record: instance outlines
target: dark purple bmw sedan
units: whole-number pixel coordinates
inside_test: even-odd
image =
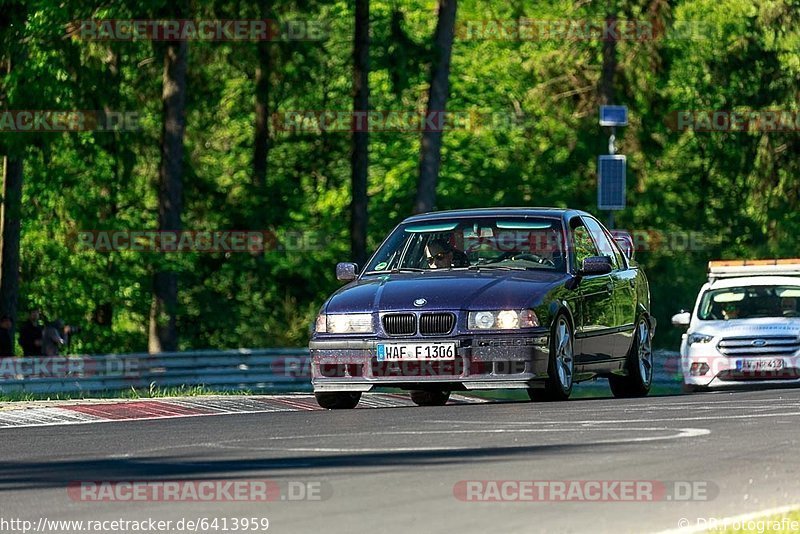
[[[495,208],[437,212],[414,216],[403,221],[388,236],[362,270],[353,263],[337,264],[337,278],[348,282],[322,305],[310,342],[313,387],[320,406],[332,409],[356,407],[362,393],[377,387],[393,387],[408,390],[417,405],[440,405],[446,403],[451,391],[526,388],[532,400],[567,400],[575,382],[599,377],[608,378],[614,396],[646,396],[652,380],[652,339],[655,323],[651,315],[648,281],[633,259],[630,247],[625,254],[612,236],[591,214],[575,210],[546,208]]]

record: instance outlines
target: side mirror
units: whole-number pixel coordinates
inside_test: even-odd
[[[350,262],[342,262],[337,264],[336,269],[336,276],[337,280],[342,281],[351,281],[356,279],[358,275],[358,268],[357,264]]]
[[[596,275],[607,274],[613,271],[610,258],[606,256],[592,256],[584,259],[582,266],[578,274],[583,276],[586,275]]]
[[[674,315],[673,314],[671,321],[673,326],[680,327],[688,327],[690,323],[691,317],[691,313],[689,312],[683,311],[679,313]]]
[[[615,242],[619,246],[623,253],[629,260],[633,260],[635,248],[632,236],[628,232],[621,230],[615,230],[611,232]]]

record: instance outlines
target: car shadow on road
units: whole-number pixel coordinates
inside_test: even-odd
[[[293,477],[302,470],[317,476],[325,476],[325,470],[330,469],[341,475],[341,468],[361,469],[366,468],[418,467],[512,460],[516,458],[533,458],[540,455],[557,456],[584,453],[590,449],[629,446],[625,443],[579,444],[560,443],[556,444],[519,446],[421,450],[283,456],[279,458],[255,457],[207,460],[199,456],[177,457],[100,458],[62,461],[20,462],[0,462],[0,492],[34,489],[67,487],[71,483],[86,481],[131,481],[178,480],[182,481],[257,478],[261,479],[287,475],[290,470]]]

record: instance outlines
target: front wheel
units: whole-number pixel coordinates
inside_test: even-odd
[[[627,376],[621,376],[613,375],[609,377],[609,383],[613,397],[622,398],[643,397],[649,393],[652,381],[653,368],[652,349],[652,336],[649,322],[646,317],[641,317],[637,324],[634,342],[627,356]]]
[[[445,391],[437,390],[433,391],[429,390],[413,390],[409,392],[411,400],[418,406],[442,406],[446,404],[450,396],[450,391]]]
[[[350,409],[355,408],[359,401],[361,396],[361,392],[320,392],[315,394],[316,401],[322,408],[331,410],[344,409]]]
[[[563,401],[568,399],[572,391],[574,370],[573,333],[568,318],[564,313],[560,313],[554,321],[551,334],[550,351],[548,366],[548,377],[545,382],[545,387],[528,389],[529,398],[534,401]]]

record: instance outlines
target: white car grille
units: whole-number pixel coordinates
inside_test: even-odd
[[[717,347],[721,354],[728,356],[790,356],[800,350],[800,339],[794,336],[743,336],[741,337],[728,337],[720,340]]]

